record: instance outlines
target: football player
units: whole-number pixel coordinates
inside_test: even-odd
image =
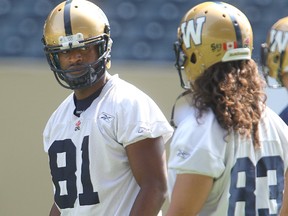
[[[50,117],[43,133],[44,137],[44,147],[49,157],[49,162],[54,189],[54,203],[50,212],[50,216],[60,215],[65,216],[98,216],[158,215],[166,197],[167,191],[167,167],[165,163],[165,148],[164,143],[171,137],[173,130],[169,123],[159,108],[152,99],[139,89],[123,80],[117,75],[110,75],[108,71],[111,62],[110,55],[112,43],[109,23],[105,14],[98,6],[91,2],[84,0],[68,0],[59,4],[50,12],[45,23],[43,39],[44,49],[50,67],[60,85],[73,91],[60,105]]]
[[[267,36],[266,43],[263,43],[261,47],[261,55],[262,71],[267,82],[269,87],[273,88],[284,87],[288,90],[288,17],[285,17],[278,20],[271,28]],[[288,106],[280,113],[280,117],[284,120],[287,125],[288,123]]]
[[[248,19],[240,10],[229,4],[222,2],[204,2],[188,10],[182,19],[178,28],[178,38],[175,43],[176,65],[179,73],[187,78],[187,83],[183,82],[182,86],[191,89],[191,111],[180,123],[175,131],[172,139],[168,164],[170,203],[167,216],[190,216],[194,215],[209,216],[233,216],[288,215],[287,190],[283,190],[287,187],[288,147],[288,127],[277,114],[266,106],[265,81],[258,72],[258,68],[255,62],[251,57],[253,46],[253,33]]]

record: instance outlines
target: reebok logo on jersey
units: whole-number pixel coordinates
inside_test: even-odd
[[[102,112],[100,115],[100,119],[102,119],[107,122],[110,123],[114,118],[114,117],[106,113]]]
[[[149,131],[151,130],[149,128],[141,127],[138,129],[138,133],[150,132]]]
[[[184,151],[185,150],[178,149],[177,156],[182,158],[185,159],[189,157],[191,155],[189,153]]]

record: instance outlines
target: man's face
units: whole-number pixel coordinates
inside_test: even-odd
[[[81,70],[82,66],[88,64],[95,62],[98,58],[98,54],[95,46],[87,46],[89,47],[85,47],[77,49],[67,50],[59,53],[59,57],[60,65],[62,70],[77,70],[77,69]]]

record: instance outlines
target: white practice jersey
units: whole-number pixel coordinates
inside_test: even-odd
[[[132,85],[119,78],[118,75],[113,75],[104,87],[101,93],[83,113],[78,117],[72,114],[75,108],[72,94],[60,105],[50,118],[44,131],[44,149],[48,153],[51,172],[54,188],[54,196],[56,204],[60,208],[62,216],[124,216],[129,215],[130,210],[140,189],[135,180],[131,171],[126,153],[124,148],[129,145],[146,138],[153,138],[162,136],[165,142],[172,136],[173,130],[159,108],[150,97]]]
[[[188,173],[205,175],[214,178],[214,182],[212,190],[199,216],[248,216],[276,215],[282,203],[282,199],[284,186],[284,178],[288,163],[288,126],[281,120],[279,116],[267,107],[263,115],[259,125],[261,148],[255,149],[251,139],[244,139],[239,137],[235,132],[226,137],[226,131],[220,127],[213,112],[211,110],[201,118],[199,125],[196,120],[193,112],[182,121],[176,130],[172,139],[168,165],[169,181],[169,192],[170,198],[177,174]]]

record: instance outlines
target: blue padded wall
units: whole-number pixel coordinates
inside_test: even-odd
[[[193,6],[204,1],[196,0],[106,0],[99,1],[92,1],[100,6],[106,14],[110,22],[111,28],[111,36],[113,40],[112,59],[123,60],[174,61],[173,43],[176,39],[176,29],[182,17],[187,10]],[[41,42],[43,24],[47,16],[51,9],[62,1],[56,0],[0,0],[0,26],[1,30],[0,37],[1,44],[0,49],[0,57],[35,57],[44,58],[43,50]],[[230,0],[226,2],[234,5],[244,12],[250,20],[254,33],[254,51],[253,55],[258,61],[260,52],[260,44],[265,41],[267,33],[274,22],[283,17],[288,15],[288,0]]]

